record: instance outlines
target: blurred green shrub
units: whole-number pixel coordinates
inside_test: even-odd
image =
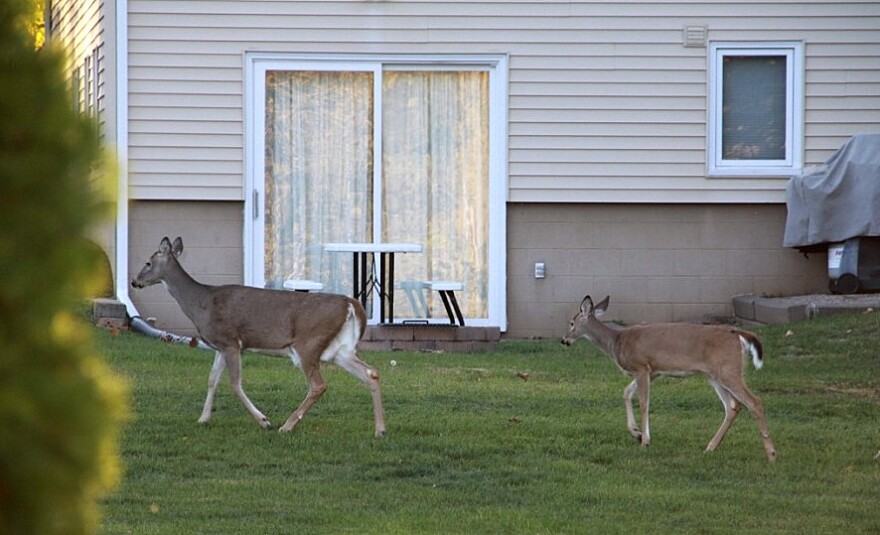
[[[88,296],[100,291],[99,256],[86,238],[95,223],[107,215],[108,203],[95,183],[100,175],[101,149],[93,122],[75,113],[63,75],[64,54],[50,46],[37,52],[28,31],[29,4],[27,0],[1,0],[0,5],[0,349],[0,534],[93,533],[99,524],[98,500],[119,483],[120,465],[117,434],[128,404],[123,382],[111,373],[91,344],[90,331],[72,311]]]

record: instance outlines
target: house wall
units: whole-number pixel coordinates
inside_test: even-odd
[[[827,256],[823,253],[806,256],[781,246],[786,214],[784,205],[561,204],[512,203],[508,209],[508,314],[510,322],[506,337],[518,338],[561,336],[585,294],[601,299],[610,294],[611,304],[607,317],[629,323],[649,321],[704,321],[733,315],[731,297],[742,294],[772,295],[827,292]],[[534,263],[545,262],[546,279],[534,278]]]
[[[706,179],[707,47],[683,47],[682,34],[686,25],[706,26],[709,41],[803,41],[805,45],[805,164],[820,164],[853,134],[880,130],[880,3],[864,1],[659,1],[645,2],[553,1],[235,2],[208,0],[133,0],[129,2],[129,173],[132,200],[130,271],[135,272],[163,235],[183,235],[190,252],[184,263],[204,282],[241,282],[244,182],[244,53],[250,51],[305,53],[507,54],[509,58],[508,336],[558,336],[584,293],[612,294],[611,316],[626,321],[690,319],[730,313],[729,297],[739,293],[792,293],[825,289],[825,261],[820,255],[807,259],[782,247],[785,179]],[[167,329],[186,329],[188,324],[162,288],[155,288],[132,295],[143,316],[155,316]],[[531,274],[536,260],[547,262],[548,278],[536,281]]]
[[[827,262],[825,254],[804,255],[780,246],[785,222],[785,208],[778,205],[732,205],[558,204],[512,203],[508,210],[508,338],[560,337],[582,297],[588,293],[597,297],[612,296],[609,317],[626,322],[696,320],[732,315],[731,296],[748,293],[769,295],[824,291],[827,287]],[[184,238],[183,266],[199,281],[211,284],[241,283],[243,277],[242,252],[242,202],[137,201],[131,207],[129,279],[138,272],[164,236]],[[155,318],[159,327],[183,334],[194,334],[193,327],[161,284],[131,294],[142,316]],[[546,279],[534,279],[534,262],[546,263]]]
[[[47,20],[48,28],[47,34],[50,42],[57,46],[63,47],[68,57],[68,74],[72,77],[75,70],[83,67],[86,57],[91,55],[95,49],[99,49],[104,42],[104,2],[100,0],[51,0],[48,4],[49,15]],[[97,67],[100,84],[98,99],[102,99],[105,93],[103,85],[103,70],[105,66],[102,55]]]
[[[106,44],[115,40],[115,29],[114,25],[115,7],[100,0],[52,0],[48,2],[47,32],[48,40],[52,46],[62,46],[67,56],[66,73],[76,109],[95,119],[102,137],[112,149],[116,138],[115,117],[115,55],[113,47]],[[112,270],[116,272],[116,224],[111,220],[107,220],[92,230],[92,239],[99,244],[106,253]],[[96,185],[97,190],[105,189]]]
[[[139,199],[194,199],[243,200],[243,55],[245,51],[316,53],[509,53],[509,196],[514,202],[782,202],[785,179],[706,179],[707,48],[681,45],[685,25],[707,26],[709,41],[804,40],[806,60],[805,163],[821,163],[852,134],[880,130],[880,6],[874,1],[698,1],[607,2],[589,1],[375,2],[353,1],[313,2],[281,1],[261,2],[131,0],[129,4],[130,122],[130,161],[132,196]]]
[[[184,251],[181,262],[185,269],[199,282],[216,285],[223,284],[241,284],[243,279],[243,254],[242,245],[243,225],[242,202],[156,201],[138,201],[131,203],[129,233],[130,254],[127,279],[131,280],[155,251],[163,237],[174,239],[179,236],[184,240]],[[181,334],[195,334],[193,325],[182,313],[162,284],[142,289],[131,289],[130,295],[141,316],[145,318],[155,318],[157,327]]]

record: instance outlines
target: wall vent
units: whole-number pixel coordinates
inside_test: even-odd
[[[683,47],[706,47],[707,37],[707,27],[705,26],[688,25],[683,28]]]

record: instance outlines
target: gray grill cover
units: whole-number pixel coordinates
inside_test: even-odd
[[[820,167],[805,174],[792,177],[786,188],[787,218],[784,239],[784,247],[803,247],[832,242],[840,242],[853,237],[880,235],[880,134],[864,134],[852,137]]]

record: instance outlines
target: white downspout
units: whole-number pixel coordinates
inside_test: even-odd
[[[116,76],[116,157],[119,167],[117,195],[116,230],[116,266],[115,289],[116,298],[125,306],[129,317],[135,318],[140,316],[130,297],[128,276],[129,254],[128,234],[129,230],[128,151],[128,42],[127,34],[128,23],[127,0],[115,0],[116,16],[115,24]]]
[[[128,170],[128,41],[127,33],[128,21],[127,0],[115,0],[116,18],[115,24],[116,40],[116,157],[119,166],[116,221],[116,263],[115,296],[126,308],[132,330],[168,342],[184,344],[203,349],[212,349],[202,341],[185,336],[180,336],[154,327],[141,317],[129,294],[128,268],[129,264],[129,193]]]

